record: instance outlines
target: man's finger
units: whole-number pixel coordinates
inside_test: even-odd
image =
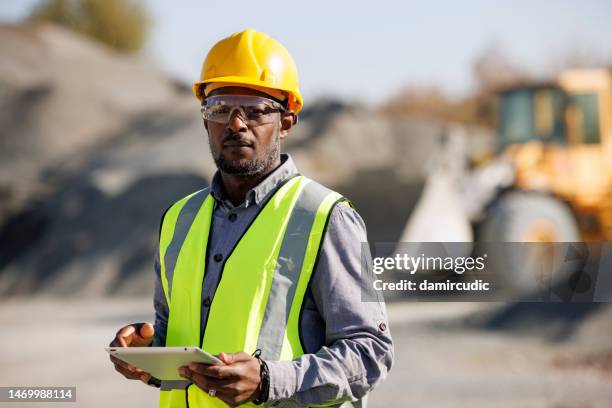
[[[119,366],[122,367],[131,372],[139,374],[144,372],[143,370],[117,358],[117,357],[111,355],[110,357],[111,361],[115,366]]]
[[[154,335],[154,326],[150,323],[145,323],[140,326],[139,331],[140,336],[144,339],[148,339],[153,337]]]
[[[118,332],[113,340],[109,345],[109,347],[127,347],[127,345],[124,338],[119,337],[119,332]]]
[[[212,365],[210,364],[200,363],[194,362],[190,362],[187,367],[192,371],[203,375],[207,375],[208,369]]]
[[[217,385],[225,385],[234,382],[240,378],[238,374],[234,371],[224,371],[223,373],[213,370],[213,366],[208,364],[196,363],[191,363],[187,366],[192,372],[208,377],[210,381],[215,381]]]
[[[198,373],[191,370],[187,367],[181,367],[185,377],[202,389],[206,391],[213,389],[219,394],[220,393],[229,391],[225,387],[236,382],[233,380],[220,380],[208,377],[204,375]]]
[[[143,372],[139,374],[139,376],[140,380],[146,384],[147,384],[150,379],[151,379],[151,375],[149,373]]]
[[[188,379],[197,385],[204,390],[209,391],[209,381],[207,377],[191,370],[187,366],[183,366],[178,369],[180,375]]]
[[[123,339],[125,343],[124,347],[129,346],[136,347],[147,346],[153,341],[154,330],[153,326],[149,323],[136,323],[125,327],[120,330],[117,335],[119,342]]]
[[[132,372],[132,371],[125,367],[117,365],[115,365],[115,369],[125,377],[128,379],[139,379],[140,375],[140,374]]]
[[[110,359],[113,364],[128,368],[128,363],[125,362],[112,355],[110,355]]]
[[[219,380],[228,380],[235,381],[240,379],[243,369],[242,365],[237,365],[236,364],[229,366],[211,365],[207,365],[203,367],[199,367],[199,372],[204,375]]]
[[[120,343],[119,339],[116,334],[116,336],[115,337],[109,345],[109,347],[122,347]]]
[[[129,325],[124,327],[117,333],[116,337],[119,342],[121,347],[125,347],[130,346],[135,332],[135,329],[133,325]]]
[[[242,361],[247,361],[252,359],[254,357],[245,352],[229,353],[220,352],[219,357],[224,363],[229,365],[230,364],[236,363]]]
[[[135,373],[139,373],[138,374],[145,372],[143,370],[130,364],[128,364],[127,367],[129,370]]]
[[[235,397],[237,393],[236,389],[228,386],[236,382],[232,380],[220,380],[211,378],[193,371],[184,366],[179,368],[179,373],[207,393],[211,389],[216,391],[215,397],[221,400],[230,406],[236,406]]]

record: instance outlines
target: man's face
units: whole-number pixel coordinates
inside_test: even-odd
[[[286,137],[293,123],[293,114],[284,115],[279,113],[272,113],[274,119],[268,123],[256,125],[248,125],[238,110],[234,110],[227,124],[220,123],[204,119],[204,125],[208,132],[208,136],[211,153],[219,170],[225,173],[234,175],[249,176],[260,174],[271,168],[280,159],[280,140]],[[249,95],[269,97],[265,94],[249,88],[237,87],[225,87],[214,90],[209,96],[220,95]]]

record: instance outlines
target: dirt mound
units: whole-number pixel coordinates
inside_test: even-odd
[[[0,190],[1,194],[0,221],[12,210],[19,207],[34,192],[46,188],[39,176],[43,170],[54,167],[77,156],[85,149],[91,148],[116,133],[134,115],[163,109],[179,96],[175,84],[143,57],[119,55],[106,47],[58,26],[47,24],[20,26],[0,26],[0,136]],[[19,182],[14,181],[19,174]]]

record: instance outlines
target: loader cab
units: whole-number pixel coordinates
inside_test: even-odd
[[[498,93],[498,124],[499,144],[500,150],[511,144],[522,144],[533,141],[538,141],[544,143],[554,143],[563,145],[567,143],[564,115],[568,99],[567,95],[557,86],[552,84],[517,87]]]
[[[514,172],[513,188],[526,192],[544,193],[567,203],[578,216],[584,236],[599,239],[603,237],[607,240],[612,238],[612,149],[612,71],[605,69],[578,69],[563,71],[554,82],[533,84],[517,85],[498,92],[498,141],[499,153],[512,161]]]
[[[606,70],[575,70],[564,72],[556,82],[517,86],[498,92],[498,128],[499,140],[498,147],[502,149],[512,144],[522,144],[534,141],[550,144],[577,146],[597,146],[609,140],[612,135],[612,75]]]
[[[573,144],[580,144],[586,146],[597,147],[597,145],[610,144],[612,135],[612,72],[605,69],[592,69],[590,70],[572,70],[562,73],[559,78],[559,83],[568,96],[568,104],[566,110],[566,123],[568,140]]]

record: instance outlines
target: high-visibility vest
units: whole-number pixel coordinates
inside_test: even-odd
[[[329,217],[336,203],[347,201],[342,196],[303,176],[299,175],[286,181],[268,200],[234,247],[225,257],[220,279],[207,318],[204,335],[201,340],[202,281],[204,276],[208,241],[214,206],[214,199],[207,188],[183,198],[168,209],[162,223],[159,246],[162,283],[169,309],[165,346],[195,346],[213,354],[243,352],[252,353],[259,348],[263,360],[292,360],[304,354],[299,322],[302,305],[324,235]],[[161,386],[159,407],[228,407],[221,400],[210,396],[194,384],[174,390],[169,382]],[[244,406],[256,406],[250,402]],[[343,405],[336,402],[333,406]]]

